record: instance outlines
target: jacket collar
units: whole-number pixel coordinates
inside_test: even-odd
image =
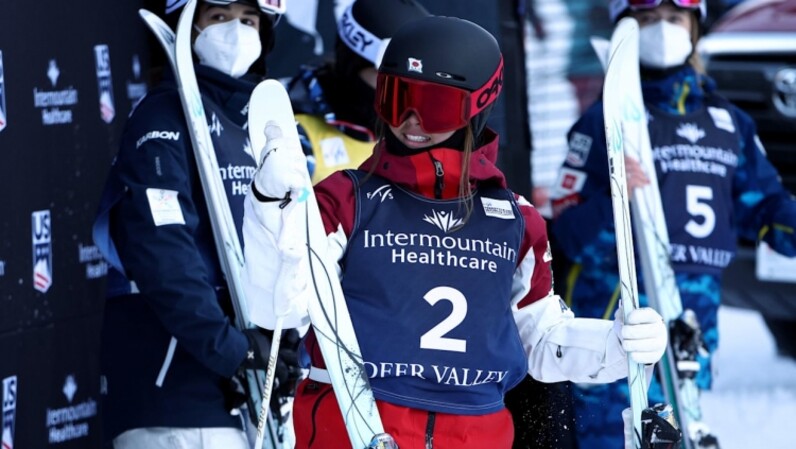
[[[446,192],[451,192],[454,183],[455,194],[446,193],[443,198],[454,198],[458,193],[458,182],[461,169],[461,151],[452,149],[439,148],[411,156],[400,156],[389,153],[384,147],[385,143],[383,138],[376,146],[373,155],[360,165],[360,169],[371,172],[403,187],[430,197],[435,196],[429,193],[434,191],[434,167],[432,163],[432,158],[440,162],[446,174]],[[496,166],[499,138],[491,129],[485,129],[483,138],[484,144],[473,151],[470,158],[469,169],[469,180],[474,187],[480,185],[487,185],[506,188],[506,181],[504,175]]]

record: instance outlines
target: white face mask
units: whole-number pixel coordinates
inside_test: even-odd
[[[639,58],[642,65],[653,68],[664,69],[683,64],[692,53],[693,47],[689,31],[682,27],[662,20],[655,23],[642,27],[639,33]]]
[[[259,34],[255,28],[242,24],[238,19],[210,25],[200,32],[193,45],[194,50],[201,64],[214,68],[235,78],[239,77],[247,72],[249,68],[260,55],[262,50]]]

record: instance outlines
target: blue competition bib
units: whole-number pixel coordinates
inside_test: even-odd
[[[377,176],[368,176],[362,171],[348,171],[354,181],[357,206],[355,222],[343,263],[342,285],[362,350],[366,369],[376,397],[392,403],[439,412],[474,415],[490,413],[503,409],[503,394],[525,376],[527,363],[510,304],[513,277],[525,224],[511,191],[496,188],[480,190],[474,196],[473,211],[466,225],[460,228],[464,212],[458,201],[432,200],[402,189]]]
[[[706,107],[685,116],[673,117],[654,108],[650,109],[651,119],[655,124],[651,129],[650,141],[654,143],[653,151],[671,244],[671,259],[675,270],[718,273],[729,264],[735,254],[737,237],[732,220],[733,197],[732,192],[733,177],[739,163],[740,149],[737,130],[730,111],[719,99],[706,102]]]
[[[232,215],[241,245],[243,245],[242,228],[244,206],[244,199],[257,168],[252,151],[247,131],[225,117],[222,110],[207,98],[203,97],[203,102],[213,144],[219,168],[219,175],[225,187]]]

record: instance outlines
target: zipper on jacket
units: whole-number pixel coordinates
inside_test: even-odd
[[[156,387],[162,387],[167,373],[173,360],[174,355],[176,348],[177,343],[177,339],[172,336],[167,351],[166,356],[162,365],[160,371],[156,380]]]
[[[428,417],[426,429],[425,442],[425,449],[433,449],[433,436],[435,423],[436,413],[434,412],[428,412]]]
[[[435,186],[434,190],[436,199],[442,199],[442,195],[444,187],[444,170],[441,162],[433,158],[433,156],[431,157],[435,170]]]

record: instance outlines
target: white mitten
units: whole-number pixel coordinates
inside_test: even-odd
[[[274,300],[274,313],[277,317],[286,315],[292,310],[306,311],[308,307],[306,291],[308,284],[309,263],[306,246],[300,237],[302,228],[296,225],[295,221],[288,217],[295,217],[296,202],[291,202],[283,212],[284,223],[276,245],[281,256],[279,274],[276,280]]]
[[[631,310],[626,323],[624,319],[623,309],[620,304],[615,315],[615,322],[614,327],[622,342],[622,347],[631,359],[640,364],[652,364],[658,362],[663,355],[667,347],[668,341],[667,329],[662,317],[653,309],[647,307]]]
[[[305,188],[310,188],[306,159],[298,142],[293,142],[283,137],[283,133],[277,122],[268,120],[265,127],[266,145],[262,152],[262,160],[254,178],[256,190],[263,196],[275,199],[283,199],[289,194],[297,194]]]

